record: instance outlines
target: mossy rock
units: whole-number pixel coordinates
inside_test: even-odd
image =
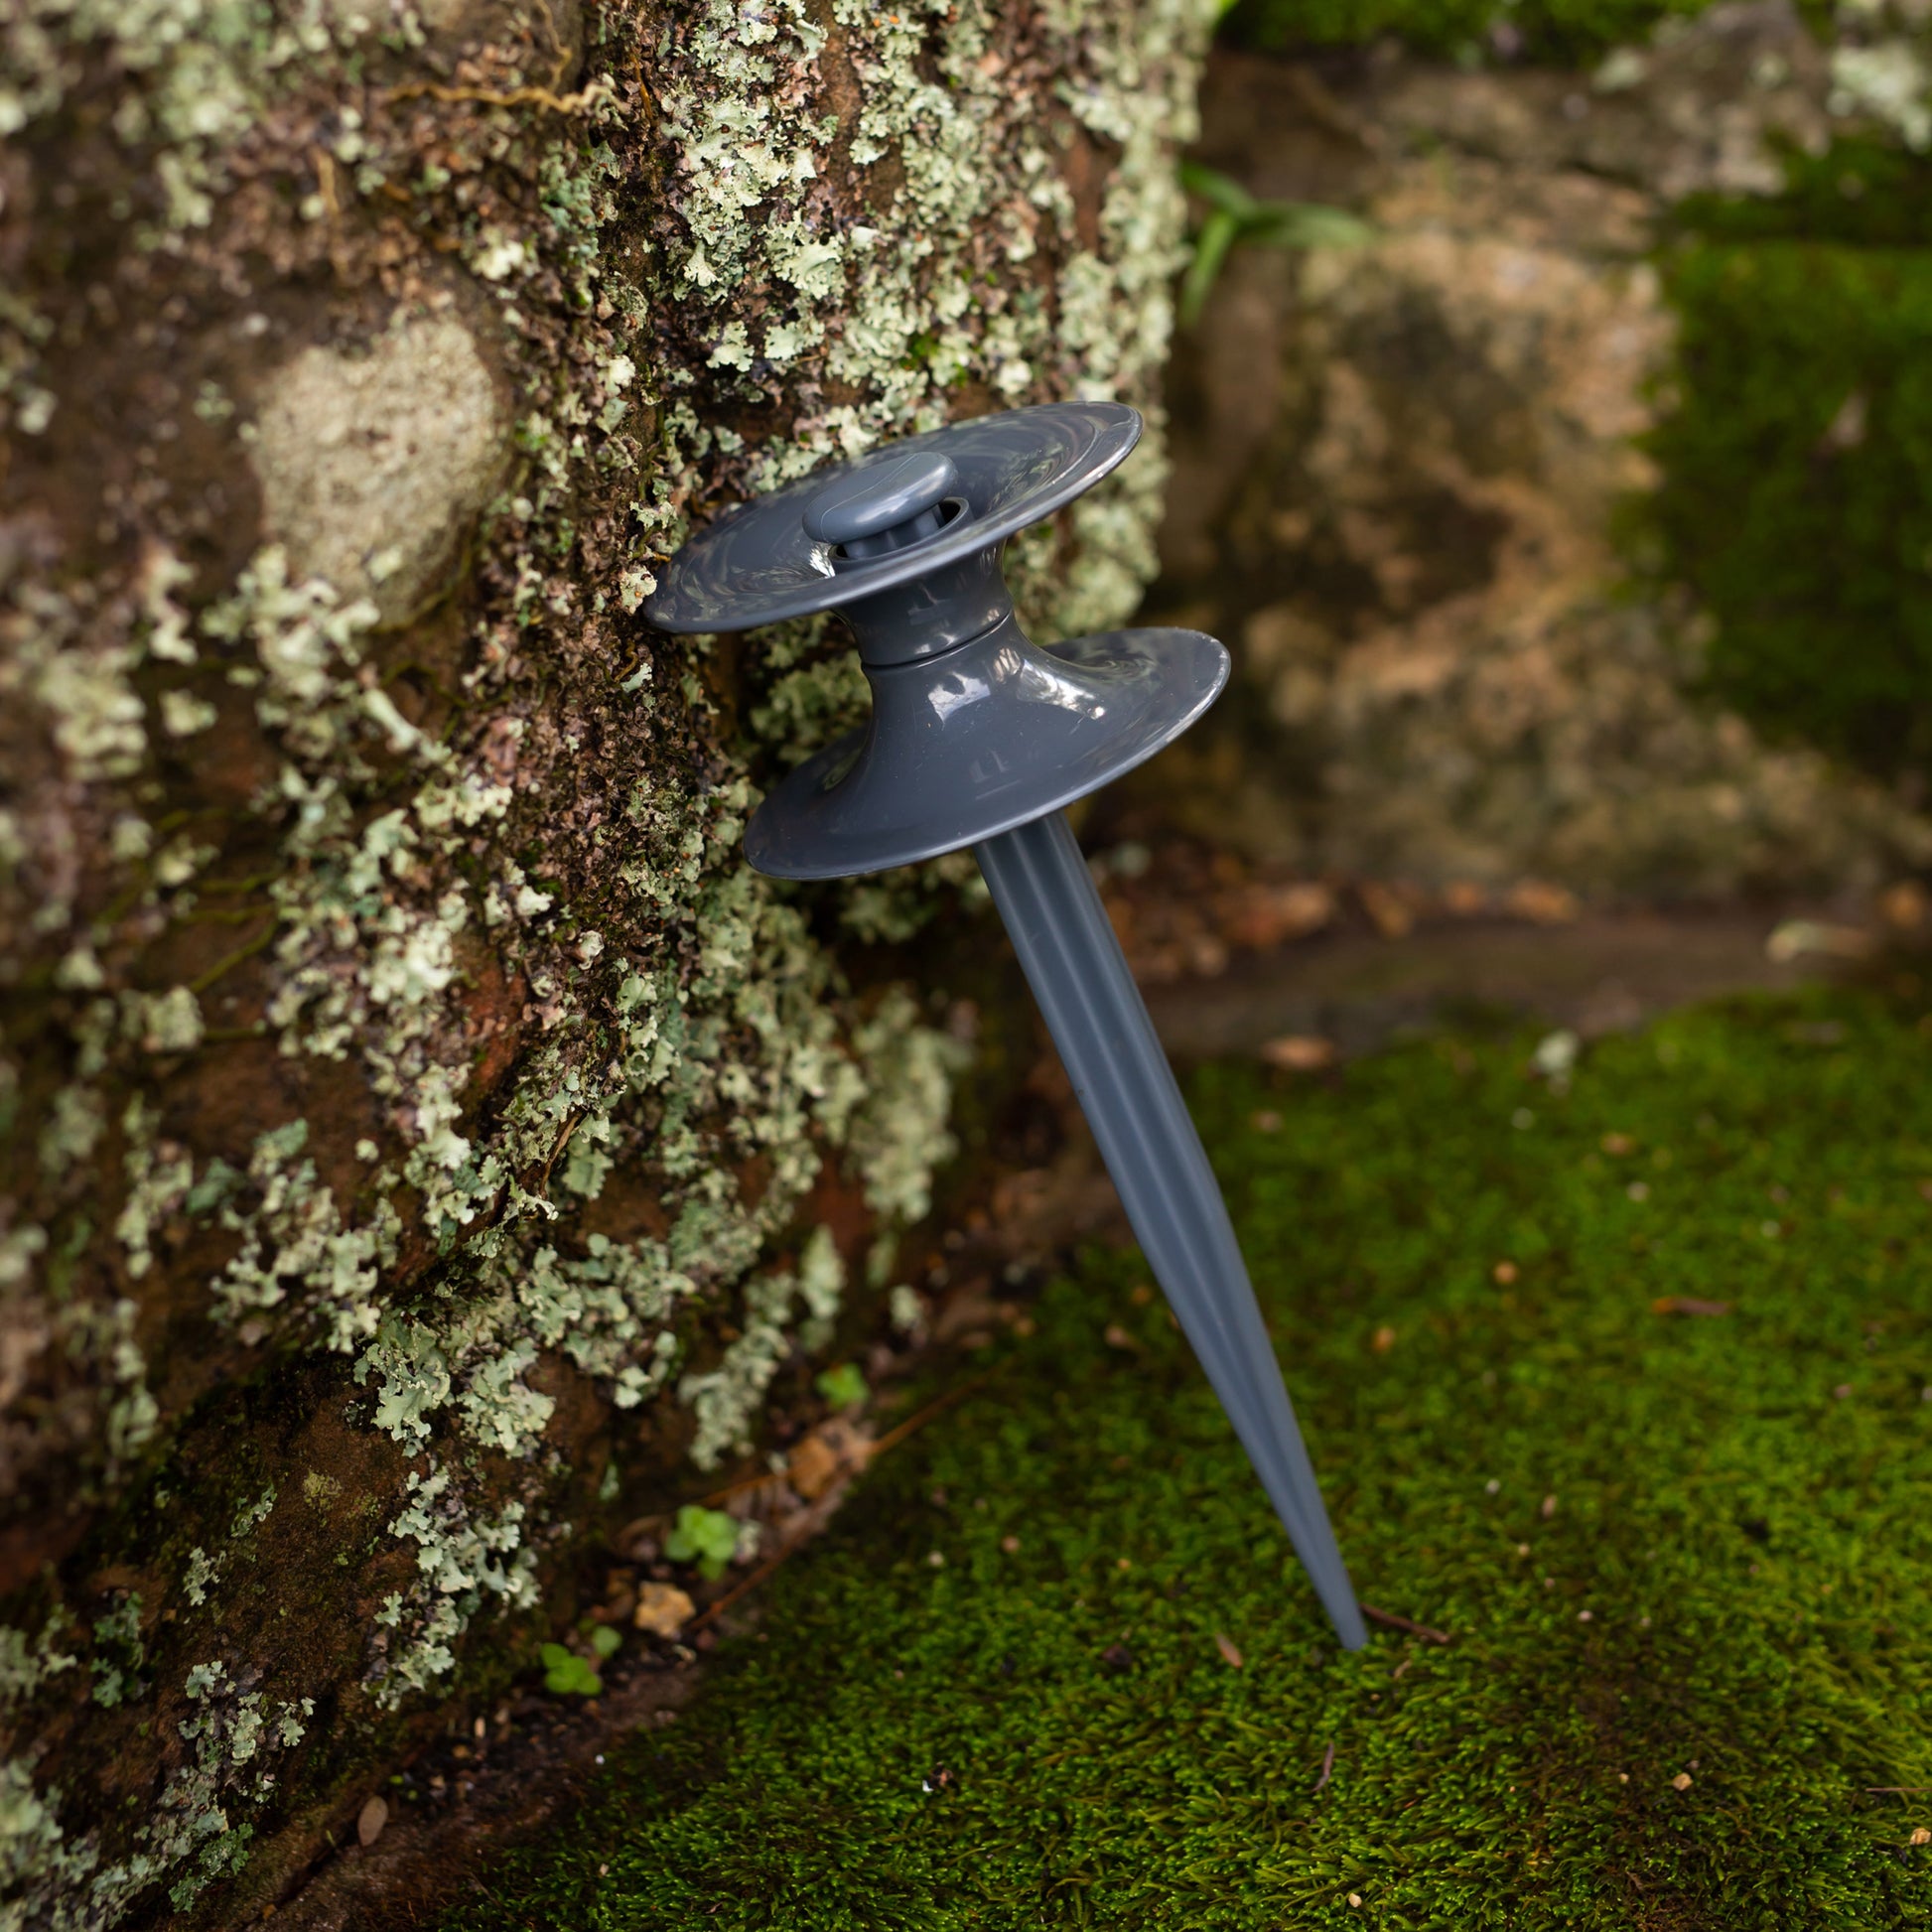
[[[1363,47],[1391,37],[1424,54],[1461,55],[1493,33],[1506,30],[1512,51],[1529,59],[1561,65],[1585,64],[1617,46],[1640,40],[1664,19],[1689,17],[1704,11],[1710,0],[1526,0],[1520,5],[1498,4],[1498,0],[1237,0],[1221,27],[1224,41],[1264,53]]]
[[[1717,623],[1706,666],[1712,693],[1775,735],[1803,739],[1883,775],[1923,767],[1932,750],[1932,168],[1912,158],[1857,145],[1815,161],[1793,160],[1790,192],[1773,202],[1690,204],[1680,211],[1682,234],[1664,255],[1665,288],[1681,319],[1676,404],[1650,442],[1664,474],[1657,499],[1640,514],[1660,543],[1665,571],[1691,587]]]

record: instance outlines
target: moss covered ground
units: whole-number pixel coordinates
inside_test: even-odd
[[[1362,1596],[1449,1635],[1447,1645],[1381,1626],[1363,1653],[1337,1651],[1199,1374],[1132,1254],[1092,1253],[976,1364],[987,1380],[880,1463],[827,1535],[775,1577],[757,1632],[727,1640],[696,1708],[615,1755],[569,1826],[499,1865],[452,1926],[624,1928],[1329,1927],[1886,1928],[1932,1922],[1932,1042],[1917,999],[1841,993],[1690,1011],[1586,1050],[1562,1093],[1534,1075],[1525,1037],[1438,1037],[1294,1088],[1245,1066],[1208,1067],[1190,1091],[1225,1182]]]

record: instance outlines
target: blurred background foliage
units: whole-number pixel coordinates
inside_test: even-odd
[[[1228,45],[1277,54],[1365,46],[1385,37],[1395,37],[1420,54],[1473,58],[1484,41],[1501,29],[1511,52],[1541,62],[1576,66],[1644,36],[1664,20],[1691,17],[1705,10],[1705,0],[1524,0],[1524,4],[1498,6],[1495,0],[1237,0],[1225,13],[1220,35]]]
[[[1648,441],[1663,470],[1660,491],[1632,525],[1661,539],[1655,563],[1693,587],[1717,621],[1706,671],[1712,692],[1773,733],[1802,738],[1884,777],[1923,772],[1932,757],[1932,161],[1867,141],[1847,141],[1818,156],[1787,155],[1788,191],[1777,198],[1698,198],[1684,205],[1662,258],[1668,294],[1682,321],[1675,405]]]

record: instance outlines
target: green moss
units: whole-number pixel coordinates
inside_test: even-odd
[[[1464,55],[1477,48],[1490,31],[1506,28],[1518,38],[1511,46],[1528,59],[1562,65],[1582,63],[1642,37],[1661,21],[1701,14],[1711,0],[1524,0],[1514,6],[1507,0],[1235,0],[1221,29],[1223,40],[1266,52],[1290,52],[1329,47],[1359,48],[1391,36],[1426,54]]]
[[[1671,215],[1673,229],[1680,235],[1740,242],[1752,240],[1804,240],[1884,248],[1932,246],[1932,160],[1880,140],[1847,138],[1815,156],[1787,145],[1779,155],[1786,178],[1780,196],[1693,196],[1679,203]]]
[[[633,1740],[557,1841],[504,1863],[461,1919],[474,1932],[535,1924],[822,1928],[1349,1927],[1905,1926],[1932,1917],[1932,1853],[1908,1845],[1932,1801],[1868,1788],[1932,1785],[1932,1645],[1921,1610],[1932,1572],[1932,1293],[1919,1262],[1932,1144],[1922,1031],[1871,997],[1826,996],[1688,1014],[1582,1053],[1562,1094],[1537,1077],[1527,1043],[1431,1042],[1350,1069],[1332,1088],[1283,1090],[1249,1068],[1209,1069],[1194,1088],[1353,1571],[1366,1600],[1451,1633],[1445,1647],[1382,1628],[1358,1656],[1338,1652],[1200,1375],[1129,1256],[1095,1256],[1042,1299],[1034,1335],[999,1348],[990,1384],[885,1459],[830,1534],[778,1576],[759,1635],[728,1644],[708,1695],[676,1728]],[[1658,1312],[1667,1296],[1730,1305],[1722,1315]]]
[[[1665,287],[1681,318],[1676,405],[1650,441],[1664,481],[1644,519],[1659,539],[1666,572],[1691,586],[1717,622],[1706,668],[1713,693],[1776,736],[1801,737],[1885,774],[1925,763],[1932,742],[1932,380],[1926,355],[1932,340],[1932,199],[1926,162],[1862,145],[1813,161],[1792,159],[1790,193],[1772,202],[1689,203],[1680,212],[1684,233],[1665,258]]]

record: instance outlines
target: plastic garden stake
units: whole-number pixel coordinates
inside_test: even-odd
[[[1000,413],[886,446],[852,463],[824,468],[727,513],[677,553],[645,612],[665,631],[738,631],[830,609],[851,626],[874,699],[872,722],[809,759],[762,801],[745,835],[749,861],[763,873],[800,880],[858,875],[972,847],[1145,1254],[1249,1454],[1345,1647],[1360,1647],[1366,1633],[1217,1184],[1061,808],[1156,754],[1201,715],[1226,683],[1229,655],[1213,637],[1176,627],[1113,631],[1039,648],[1019,627],[1000,565],[1005,541],[1082,494],[1126,458],[1142,431],[1139,413],[1118,404],[1069,402]]]

